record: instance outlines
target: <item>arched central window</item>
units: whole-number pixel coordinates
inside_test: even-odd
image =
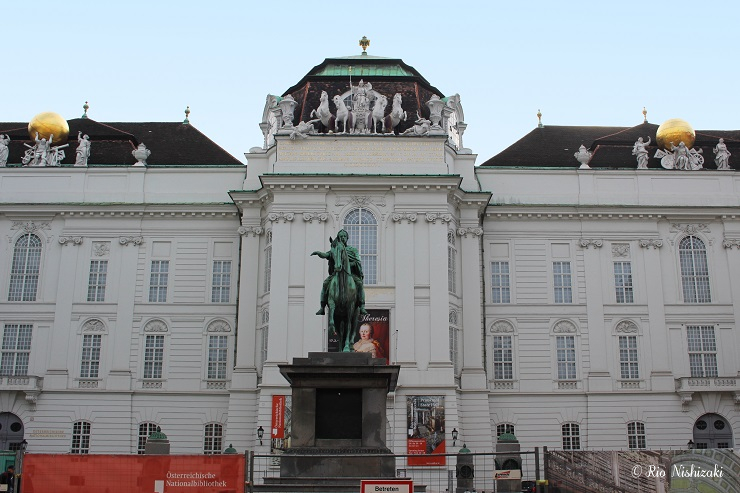
[[[37,290],[39,277],[41,253],[41,240],[34,234],[29,233],[20,237],[16,242],[13,256],[8,301],[35,301]]]
[[[707,303],[711,302],[707,256],[705,245],[702,240],[694,236],[687,236],[680,241],[679,248],[679,255],[684,302],[689,303]]]
[[[364,284],[371,285],[377,284],[377,239],[378,233],[377,220],[369,209],[358,208],[350,211],[344,218],[343,228],[349,233],[348,244],[358,249],[361,259],[364,276]]]

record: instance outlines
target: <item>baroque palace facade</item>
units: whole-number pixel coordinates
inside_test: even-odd
[[[31,452],[138,453],[157,426],[170,438],[173,453],[221,453],[227,445],[268,453],[271,440],[259,441],[256,429],[270,430],[274,396],[291,393],[277,366],[329,347],[326,318],[315,315],[327,264],[309,253],[328,250],[329,239],[345,228],[363,260],[366,307],[386,324],[380,342],[388,362],[402,366],[397,388],[388,398],[387,443],[394,452],[404,453],[417,421],[409,427],[408,397],[433,396],[445,419],[428,426],[477,452],[492,451],[499,433],[514,433],[524,449],[545,445],[557,449],[682,448],[691,440],[699,447],[733,447],[740,428],[740,181],[735,162],[740,158],[740,131],[692,131],[685,122],[643,123],[632,128],[539,126],[501,153],[476,166],[477,156],[463,146],[464,117],[459,95],[445,96],[404,61],[364,55],[325,60],[279,97],[268,96],[262,120],[263,144],[247,152],[247,168],[187,123],[99,123],[85,116],[65,122],[44,114],[30,124],[41,136],[29,136],[29,123],[0,123],[0,311],[2,354],[0,385],[0,449],[14,448],[24,438]],[[69,148],[49,133],[53,124],[69,127]],[[680,138],[689,148],[669,146]]]

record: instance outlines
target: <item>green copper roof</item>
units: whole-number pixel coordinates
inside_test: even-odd
[[[351,75],[355,77],[390,76],[414,76],[415,74],[406,70],[398,64],[364,64],[360,65],[340,64],[329,63],[319,71],[311,75],[322,76],[350,76],[349,67],[352,67]]]

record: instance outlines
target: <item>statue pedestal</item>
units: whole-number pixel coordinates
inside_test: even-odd
[[[280,473],[282,478],[316,477],[390,478],[395,476],[395,459],[385,444],[386,426],[386,395],[395,389],[400,367],[386,364],[384,359],[374,358],[368,353],[309,353],[308,358],[295,358],[292,365],[279,365],[280,371],[292,386],[292,414],[291,447],[281,457]]]

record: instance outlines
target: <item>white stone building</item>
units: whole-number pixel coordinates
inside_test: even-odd
[[[326,318],[315,315],[327,266],[309,253],[328,248],[328,239],[345,226],[364,259],[366,308],[390,311],[389,361],[402,366],[397,389],[388,399],[387,441],[393,452],[406,453],[406,397],[417,395],[444,396],[446,438],[454,428],[471,451],[492,451],[498,434],[513,431],[525,449],[541,446],[570,449],[680,448],[690,440],[703,447],[732,447],[740,428],[740,179],[730,157],[730,169],[679,170],[662,168],[652,145],[647,169],[639,169],[631,152],[638,135],[656,140],[657,126],[646,123],[633,127],[539,127],[506,150],[476,168],[476,156],[463,146],[464,118],[459,96],[435,99],[443,94],[401,60],[366,56],[326,59],[281,97],[269,96],[261,124],[265,145],[249,150],[246,168],[188,124],[98,123],[86,118],[69,120],[72,148],[76,131],[90,134],[91,150],[86,166],[74,166],[70,155],[57,166],[20,166],[28,138],[26,124],[0,123],[0,135],[10,135],[8,165],[0,169],[0,281],[0,322],[3,332],[0,395],[0,450],[27,439],[29,450],[43,452],[136,453],[157,425],[169,436],[173,453],[221,452],[226,446],[269,452],[269,439],[259,446],[256,428],[271,429],[272,396],[291,393],[277,366],[327,347]],[[356,111],[352,134],[329,133],[322,119],[321,90],[346,102]],[[391,135],[361,131],[374,125],[360,113],[372,114],[384,95],[390,107],[396,93],[407,116]],[[740,131],[707,131],[695,136],[709,169],[719,136],[739,156]],[[152,154],[139,166],[131,153],[144,139]],[[313,134],[300,125],[316,109]],[[582,143],[590,154],[581,162],[573,156]],[[353,91],[348,91],[348,66],[354,66]]]

